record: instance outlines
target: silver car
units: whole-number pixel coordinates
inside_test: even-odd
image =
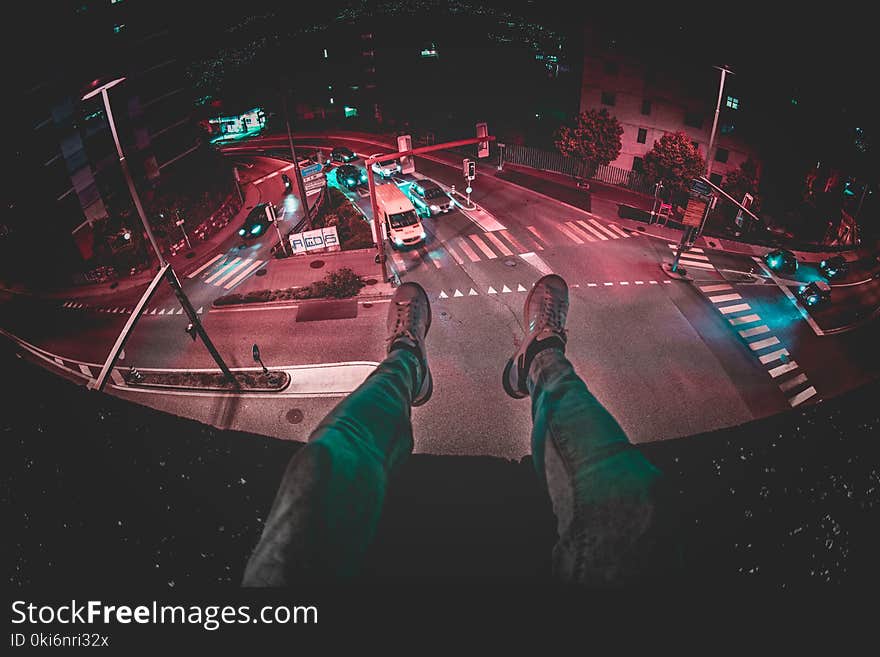
[[[401,171],[401,166],[397,160],[392,156],[385,159],[373,162],[372,167],[373,172],[384,178],[387,178]],[[384,154],[379,153],[371,156],[372,157],[384,157]]]
[[[427,216],[431,216],[442,213],[446,213],[453,209],[454,205],[452,200],[437,183],[431,180],[423,179],[412,183],[409,188],[409,194],[414,204],[419,210],[420,214]]]

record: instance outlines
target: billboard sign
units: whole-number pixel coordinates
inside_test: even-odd
[[[288,237],[294,254],[305,254],[308,252],[318,250],[329,250],[336,251],[340,250],[340,246],[336,226],[331,226],[293,234]]]

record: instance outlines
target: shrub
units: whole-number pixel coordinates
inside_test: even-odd
[[[361,288],[364,284],[358,275],[348,268],[343,268],[328,273],[323,281],[319,281],[316,283],[323,283],[324,287],[322,296],[328,296],[336,298],[344,298],[357,295]]]

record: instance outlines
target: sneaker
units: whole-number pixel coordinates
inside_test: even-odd
[[[508,361],[503,373],[503,386],[508,395],[515,398],[522,398],[528,396],[527,381],[532,360],[537,353],[546,348],[559,348],[564,351],[567,338],[565,325],[569,304],[568,288],[566,283],[559,275],[552,274],[541,277],[533,286],[524,303],[524,324],[527,328],[527,334],[515,355]]]
[[[415,392],[412,402],[413,407],[421,405],[430,399],[433,388],[431,373],[427,363],[425,344],[425,338],[431,324],[431,314],[430,305],[426,292],[418,283],[407,282],[397,288],[391,300],[387,321],[389,353],[395,349],[405,349],[414,353],[419,358],[420,372],[415,375],[413,388]]]

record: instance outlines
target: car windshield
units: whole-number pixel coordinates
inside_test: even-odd
[[[418,223],[418,218],[414,210],[409,210],[404,212],[390,215],[390,220],[392,228],[400,228],[413,225]]]
[[[380,166],[385,167],[393,166],[396,164],[395,160],[385,160],[387,161],[382,161],[380,162]]]
[[[428,199],[433,199],[440,198],[446,195],[444,193],[439,187],[430,187],[424,190],[424,197]]]

